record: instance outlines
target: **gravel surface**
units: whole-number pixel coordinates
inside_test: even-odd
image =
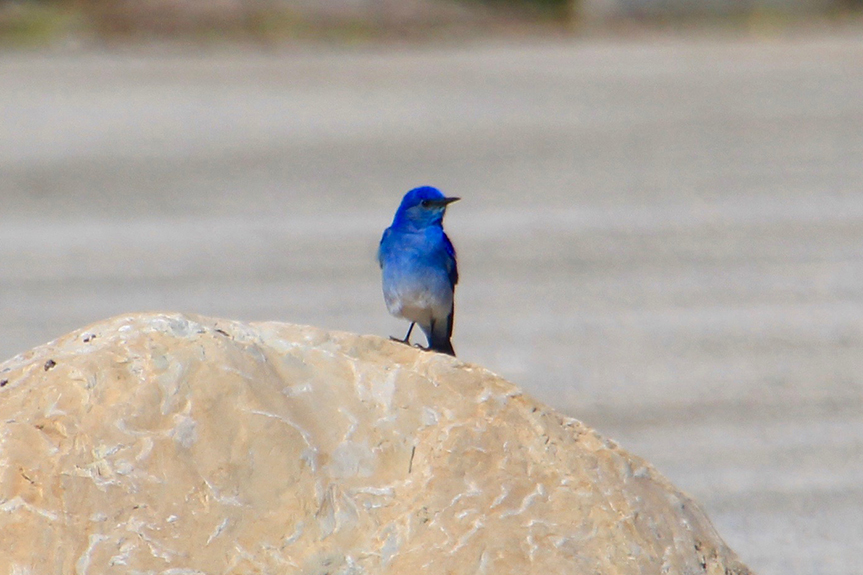
[[[462,359],[488,366],[545,401],[585,421],[649,461],[702,502],[723,538],[761,575],[863,574],[863,242],[863,32],[785,38],[601,40],[346,50],[172,52],[148,50],[108,53],[0,54],[0,355],[8,357],[93,321],[130,311],[173,310],[248,320],[281,320],[365,333],[402,335],[406,325],[386,315],[374,256],[377,242],[405,190],[428,183],[463,198],[447,215],[447,229],[461,255],[454,346]]]

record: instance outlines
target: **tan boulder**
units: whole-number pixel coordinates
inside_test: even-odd
[[[35,574],[399,573],[745,574],[748,570],[724,544],[698,506],[645,463],[577,421],[558,414],[483,368],[381,339],[278,323],[250,324],[175,314],[124,315],[73,333],[0,364],[0,573]]]

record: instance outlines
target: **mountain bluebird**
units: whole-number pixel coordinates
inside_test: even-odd
[[[412,321],[407,333],[403,342],[408,343],[413,326],[418,323],[428,339],[428,349],[455,355],[451,341],[454,317],[454,290],[458,277],[455,249],[443,229],[442,222],[446,207],[460,198],[444,196],[438,189],[426,186],[413,189],[406,194],[396,212],[391,226],[384,231],[378,253],[378,261],[381,267],[384,299],[391,315]]]

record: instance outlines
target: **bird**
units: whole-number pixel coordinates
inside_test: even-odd
[[[412,322],[404,339],[390,338],[410,345],[411,332],[417,323],[429,341],[426,349],[456,356],[451,342],[454,317],[454,290],[458,280],[456,253],[452,243],[443,229],[443,220],[447,206],[461,198],[447,197],[438,189],[430,186],[421,186],[406,192],[395,214],[392,223],[382,234],[377,256],[382,273],[383,295],[389,314]]]

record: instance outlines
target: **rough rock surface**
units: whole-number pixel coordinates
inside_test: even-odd
[[[249,324],[174,314],[151,314],[114,317],[0,364],[0,573],[37,574],[183,573],[604,573],[743,574],[749,571],[724,544],[700,509],[649,466],[575,420],[560,416],[486,370],[440,354],[427,353],[381,339],[277,323]]]

